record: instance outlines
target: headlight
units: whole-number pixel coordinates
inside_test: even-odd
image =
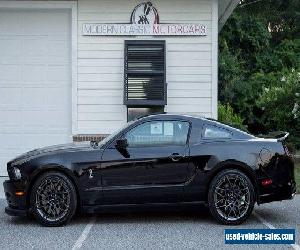
[[[19,168],[15,167],[13,167],[12,172],[13,175],[15,179],[19,180],[20,178],[21,180],[21,172]]]

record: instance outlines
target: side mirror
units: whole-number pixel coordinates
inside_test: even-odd
[[[127,139],[123,138],[124,139],[120,139],[116,140],[116,144],[115,145],[117,149],[122,149],[120,150],[124,149],[123,150],[127,148],[128,146],[128,144]]]

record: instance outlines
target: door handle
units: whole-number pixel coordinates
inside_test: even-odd
[[[183,158],[184,158],[184,156],[179,154],[180,153],[174,153],[170,155],[169,158],[174,162],[176,162]]]

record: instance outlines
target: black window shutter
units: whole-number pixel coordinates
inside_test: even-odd
[[[124,104],[127,105],[141,106],[154,105],[166,105],[166,79],[165,46],[165,41],[125,41],[125,46],[124,87]]]

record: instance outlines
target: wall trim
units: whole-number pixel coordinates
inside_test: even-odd
[[[213,92],[211,94],[212,98],[212,108],[211,112],[212,114],[212,118],[217,119],[218,119],[218,0],[212,0],[212,30],[211,28],[212,35],[211,33],[212,39],[212,87],[211,91]]]
[[[223,13],[220,13],[219,19],[218,23],[219,23],[218,31],[220,32],[223,27],[225,24],[227,20],[230,16],[234,10],[238,5],[240,2],[240,0],[230,0],[227,5],[223,11]]]
[[[13,1],[0,1],[0,9],[6,9],[4,8],[11,9],[15,8],[22,9],[67,9],[71,10],[71,69],[72,97],[72,102],[71,106],[72,112],[72,131],[71,129],[72,134],[76,134],[78,129],[77,114],[77,1]]]

